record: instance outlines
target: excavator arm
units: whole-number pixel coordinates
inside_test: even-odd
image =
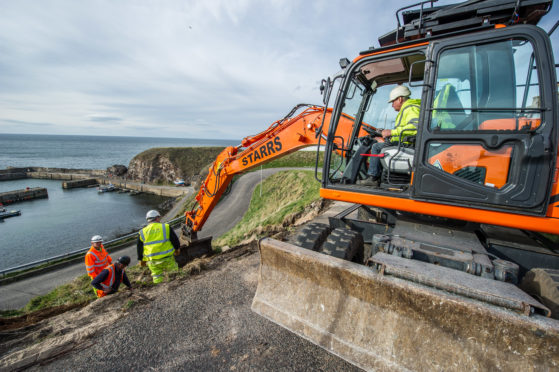
[[[190,211],[185,213],[186,217],[183,233],[191,245],[197,240],[197,232],[201,230],[210,214],[222,195],[230,184],[235,175],[308,146],[317,145],[322,137],[325,139],[328,133],[332,109],[318,106],[306,105],[296,105],[286,117],[271,124],[268,129],[253,136],[244,138],[240,145],[227,147],[219,154],[209,169],[209,173],[200,188],[196,197],[197,206]],[[343,114],[340,121],[338,132],[348,134],[352,130],[354,118]],[[298,114],[295,113],[303,107],[307,107]],[[359,135],[367,135],[364,131]]]

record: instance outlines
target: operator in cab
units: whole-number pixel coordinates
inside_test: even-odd
[[[372,145],[371,150],[371,155],[366,179],[357,181],[357,184],[366,186],[379,187],[381,179],[382,169],[381,163],[379,155],[384,148],[390,146],[397,146],[400,140],[408,136],[415,136],[417,133],[417,126],[419,119],[421,99],[410,99],[411,93],[408,87],[402,85],[398,85],[390,91],[388,103],[391,103],[393,108],[398,114],[395,120],[395,126],[393,130],[387,129],[382,130],[381,134],[385,142],[377,142]]]

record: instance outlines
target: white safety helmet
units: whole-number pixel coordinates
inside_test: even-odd
[[[147,212],[146,217],[146,218],[148,221],[154,219],[158,217],[160,217],[160,213],[156,210],[151,210]]]
[[[389,99],[388,103],[390,103],[400,97],[404,97],[409,98],[410,95],[411,97],[411,92],[408,87],[401,85],[399,85],[394,88],[391,91],[389,95]]]
[[[99,242],[103,242],[103,240],[102,236],[98,235],[96,235],[92,237],[91,240],[92,243]]]

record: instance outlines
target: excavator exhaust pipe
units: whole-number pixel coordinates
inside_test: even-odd
[[[342,260],[273,239],[266,238],[260,241],[259,246],[261,263],[257,290],[252,305],[253,311],[357,366],[366,370],[548,370],[559,368],[559,328],[556,321],[540,316],[528,316],[479,301],[473,300],[378,272],[369,267]]]

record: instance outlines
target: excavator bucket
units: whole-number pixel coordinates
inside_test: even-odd
[[[175,256],[175,260],[180,268],[182,267],[195,258],[199,258],[205,255],[209,255],[213,254],[212,245],[211,246],[212,237],[208,237],[206,238],[198,239],[190,241],[186,244],[181,245],[180,250],[176,252]]]
[[[328,256],[290,244],[267,238],[259,243],[261,261],[258,286],[252,305],[253,311],[359,367],[368,370],[551,370],[559,368],[559,326],[557,321],[540,315],[529,315],[399,278],[368,267]]]

